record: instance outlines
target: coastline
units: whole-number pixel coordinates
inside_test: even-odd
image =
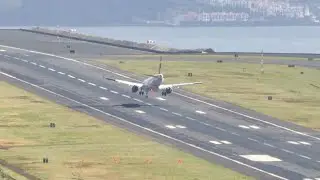
[[[81,33],[72,32],[64,30],[58,30],[54,29],[42,28],[37,27],[37,28],[28,29],[24,28],[20,28],[19,30],[33,33],[45,34],[46,35],[54,36],[83,41],[94,43],[102,44],[119,47],[143,51],[146,52],[158,54],[173,54],[171,55],[177,54],[184,55],[182,54],[188,55],[192,54],[197,55],[228,55],[233,56],[236,54],[239,56],[257,56],[261,55],[261,52],[205,52],[209,49],[195,49],[191,50],[187,49],[181,49],[171,48],[163,49],[155,45],[144,43],[139,43],[131,41],[126,41],[103,37],[89,35]],[[280,57],[291,57],[312,58],[320,58],[320,54],[312,53],[279,53],[265,52],[263,56]]]

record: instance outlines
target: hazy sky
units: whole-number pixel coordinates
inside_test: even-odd
[[[0,11],[4,12],[5,11],[10,11],[18,8],[22,6],[22,0],[0,0]]]

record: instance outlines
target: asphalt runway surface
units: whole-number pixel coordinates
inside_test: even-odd
[[[77,58],[81,56],[92,57],[101,50],[111,54],[142,54],[142,52],[61,39],[58,43],[53,36],[38,35],[29,32],[8,31],[0,31],[0,77],[6,81],[77,110],[82,111],[106,121],[131,130],[140,134],[148,134],[159,142],[168,143],[209,161],[221,164],[227,167],[245,174],[253,176],[259,179],[280,179],[301,180],[307,178],[313,179],[320,178],[320,133],[288,123],[223,102],[207,99],[188,93],[179,91],[162,98],[159,93],[151,93],[148,98],[132,93],[130,87],[105,80],[103,76],[115,77],[128,80],[123,73],[85,63]],[[71,55],[61,42],[66,41],[73,46],[77,46],[77,55]]]

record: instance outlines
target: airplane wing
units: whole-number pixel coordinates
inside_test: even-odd
[[[115,79],[113,79],[105,77],[105,79],[113,81],[120,83],[129,85],[130,86],[136,86],[140,88],[143,84],[141,83],[132,82],[123,80]]]
[[[184,83],[174,84],[160,85],[159,87],[160,91],[161,89],[165,89],[170,87],[171,88],[182,86],[188,85],[201,84],[203,83],[201,82],[191,82],[189,83]]]

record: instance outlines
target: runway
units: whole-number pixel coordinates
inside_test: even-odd
[[[85,63],[77,58],[98,56],[102,51],[106,54],[124,54],[133,53],[138,54],[142,52],[80,42],[61,40],[78,47],[76,55],[69,54],[63,43],[55,41],[54,37],[23,32],[0,31],[0,65],[1,77],[12,83],[68,106],[74,109],[85,112],[110,122],[137,132],[150,135],[161,142],[168,142],[209,161],[221,163],[227,167],[260,179],[280,179],[301,180],[307,178],[313,179],[320,178],[320,136],[317,132],[234,106],[226,103],[205,99],[192,94],[179,91],[166,97],[160,97],[160,94],[151,94],[148,99],[137,94],[133,94],[130,87],[104,80],[103,76],[126,78],[126,74],[119,72]]]

